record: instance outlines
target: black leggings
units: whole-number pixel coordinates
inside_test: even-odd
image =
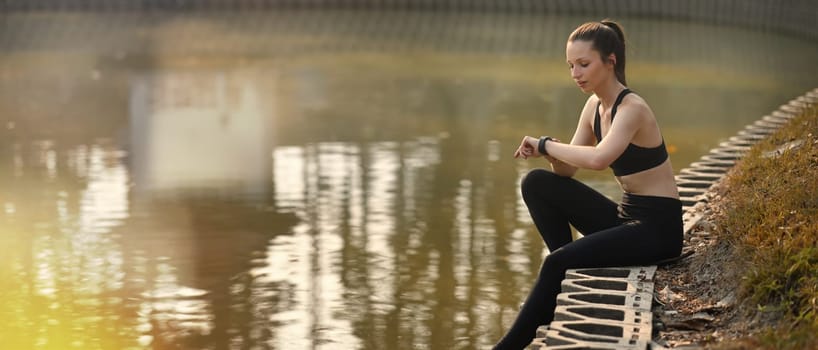
[[[522,182],[522,194],[531,216],[539,232],[550,251],[543,262],[537,280],[511,328],[494,349],[523,349],[533,340],[538,326],[548,324],[552,321],[556,304],[556,298],[567,269],[580,268],[644,265],[680,255],[683,237],[681,202],[673,198],[653,196],[642,196],[625,193],[619,205],[593,189],[570,177],[563,177],[542,169],[530,171]],[[569,224],[574,227],[585,236],[573,242]]]

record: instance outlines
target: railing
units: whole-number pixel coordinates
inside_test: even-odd
[[[615,1],[597,0],[174,0],[5,0],[0,3],[0,12],[19,11],[248,11],[294,9],[299,10],[336,9],[365,11],[370,10],[452,12],[477,12],[494,13],[579,15],[597,17],[643,17],[704,22],[722,25],[735,25],[782,32],[818,39],[818,4],[812,0],[792,0],[788,1],[766,0],[697,0],[689,1],[667,0],[619,0]]]

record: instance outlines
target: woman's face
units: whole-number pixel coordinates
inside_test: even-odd
[[[574,41],[568,41],[566,48],[566,58],[572,78],[583,92],[588,93],[596,90],[599,85],[613,74],[613,61],[603,62],[600,53],[594,49],[591,41],[577,40]]]

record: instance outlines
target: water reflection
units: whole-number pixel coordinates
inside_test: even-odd
[[[292,302],[299,310],[283,309],[272,317],[296,332],[310,330],[314,333],[293,337],[281,344],[282,348],[305,348],[317,341],[375,348],[405,348],[432,343],[431,337],[439,337],[439,342],[450,342],[455,307],[454,286],[439,286],[440,281],[453,284],[454,257],[463,260],[460,276],[464,281],[475,276],[471,273],[468,245],[457,247],[460,253],[453,253],[451,234],[439,218],[448,218],[449,205],[436,205],[430,187],[434,185],[433,174],[440,166],[439,140],[428,138],[403,143],[383,142],[358,145],[338,143],[317,144],[304,148],[285,147],[275,151],[276,197],[283,208],[290,206],[306,224],[292,236],[272,241],[267,266],[256,270],[263,280],[292,282]],[[464,207],[458,222],[462,226],[458,235],[465,245],[472,234],[468,208]],[[450,189],[455,198],[444,199],[458,206],[469,206],[468,188],[457,186]],[[462,287],[458,294],[465,302],[474,291]],[[277,263],[285,261],[304,262],[291,265],[283,272]],[[416,335],[418,339],[404,339],[405,334]],[[360,344],[358,337],[363,336],[368,343]],[[430,232],[429,226],[441,228]]]
[[[225,70],[132,71],[130,79],[130,142],[132,173],[137,189],[163,190],[205,185],[209,187],[235,185],[247,193],[262,193],[269,179],[270,157],[267,151],[272,143],[270,139],[270,120],[274,116],[263,108],[271,102],[261,103],[262,90],[249,72]]]
[[[3,307],[3,332],[4,346],[17,349],[74,347],[79,348],[100,348],[124,345],[135,341],[131,319],[121,317],[120,312],[127,312],[126,299],[121,292],[125,279],[125,260],[113,232],[128,218],[127,171],[119,160],[122,151],[107,149],[102,145],[72,148],[64,157],[52,142],[42,141],[13,147],[13,154],[4,156],[4,164],[13,166],[12,176],[3,176],[5,214],[0,221],[4,247],[2,263]],[[87,186],[75,186],[80,179],[89,181]],[[71,166],[81,170],[78,174],[70,171]]]
[[[376,21],[359,13],[298,13],[179,17],[161,16],[8,15],[6,22],[39,40],[25,40],[3,33],[0,42],[8,51],[0,60],[0,200],[0,340],[12,349],[219,349],[252,348],[466,349],[487,347],[509,325],[545,254],[516,188],[520,177],[538,163],[513,161],[510,156],[520,135],[545,130],[567,138],[584,97],[571,85],[562,62],[561,43],[580,18],[521,18],[485,15],[378,14]],[[815,46],[770,34],[686,24],[635,20],[626,22],[636,49],[630,78],[660,116],[677,170],[741,127],[806,88],[816,55]],[[613,198],[619,193],[608,172],[578,175]],[[776,62],[791,61],[784,52],[798,48],[801,73],[779,72]],[[59,23],[77,29],[53,37]],[[365,31],[389,27],[376,38]],[[757,45],[763,48],[757,56],[745,53]],[[485,31],[500,23],[503,31]]]

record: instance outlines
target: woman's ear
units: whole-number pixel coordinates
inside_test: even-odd
[[[608,58],[608,62],[611,62],[614,67],[616,66],[616,57],[614,53],[611,53]]]

